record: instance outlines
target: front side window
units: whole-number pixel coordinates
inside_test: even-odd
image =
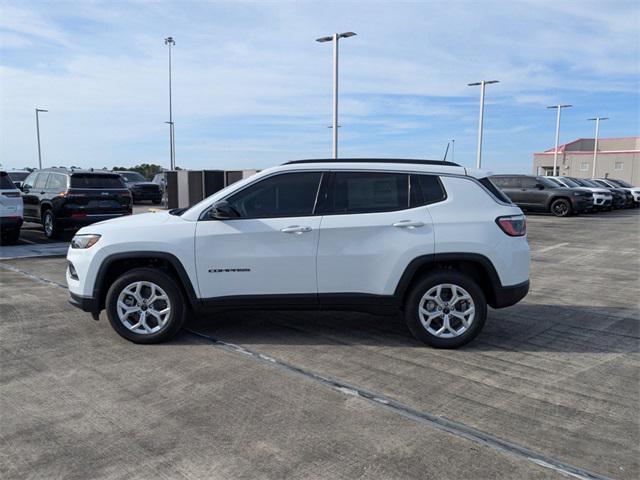
[[[343,172],[336,172],[327,203],[326,213],[343,214],[367,213],[400,210],[409,208],[409,175],[397,173]]]
[[[36,181],[35,179],[34,189],[39,190],[44,190],[46,185],[47,180],[49,175],[48,173],[39,173],[37,176]]]
[[[227,200],[231,207],[237,211],[241,218],[260,218],[308,216],[313,215],[322,173],[318,172],[298,172],[272,176],[258,182],[229,197]]]

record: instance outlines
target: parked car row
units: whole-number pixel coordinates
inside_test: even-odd
[[[35,171],[29,174],[18,189],[6,172],[2,172],[2,188],[0,198],[2,202],[2,232],[3,242],[14,242],[18,240],[23,220],[42,224],[46,238],[58,238],[67,230],[76,230],[82,226],[104,220],[132,214],[132,194],[125,184],[120,174],[101,170],[71,170],[55,168]]]
[[[610,211],[614,209],[637,207],[640,203],[640,189],[620,180],[608,179],[581,179],[564,176],[499,175],[495,175],[490,178],[496,186],[516,204],[525,211],[540,212],[547,212],[560,217],[564,217],[581,213],[601,211]]]

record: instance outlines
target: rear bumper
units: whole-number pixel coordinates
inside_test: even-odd
[[[2,232],[7,232],[16,230],[21,228],[23,222],[23,218],[19,217],[0,217],[0,228]]]
[[[126,213],[104,214],[87,214],[86,216],[68,217],[61,217],[57,219],[64,228],[74,228],[83,226],[111,219],[118,218],[132,214],[127,212]]]
[[[503,286],[495,288],[494,297],[489,303],[494,309],[504,308],[516,304],[526,296],[530,287],[530,280],[511,286]]]

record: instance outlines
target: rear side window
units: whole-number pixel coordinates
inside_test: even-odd
[[[71,176],[71,182],[70,187],[80,189],[84,188],[93,189],[122,189],[126,188],[120,176],[116,175],[83,174],[75,174]]]
[[[520,177],[499,176],[491,177],[491,181],[499,188],[520,188],[522,185]]]
[[[46,185],[47,180],[49,175],[48,173],[39,173],[36,178],[34,185],[34,189],[39,190],[44,190]]]
[[[411,176],[411,207],[415,207],[429,204],[441,201],[447,197],[439,178],[435,175],[420,175],[416,174]]]
[[[510,199],[501,191],[496,186],[489,177],[485,177],[478,180],[485,188],[491,192],[491,194],[499,200],[505,203],[512,203]]]
[[[16,188],[14,183],[11,180],[8,174],[4,172],[0,172],[0,188],[3,189],[10,189],[12,190]]]
[[[400,210],[409,208],[409,175],[397,173],[353,172],[335,172],[333,181],[333,185],[329,194],[326,213],[345,214],[367,213]]]
[[[229,204],[239,213],[242,218],[264,218],[310,216],[313,212],[322,174],[321,172],[299,172],[278,175],[264,179],[242,190],[228,199]]]
[[[52,173],[49,176],[46,187],[47,190],[52,190],[60,192],[66,190],[67,186],[66,176],[61,174],[57,174]]]
[[[36,178],[37,178],[37,174],[36,173],[32,173],[27,177],[23,183],[23,188],[28,189],[34,188],[33,187],[34,183]]]

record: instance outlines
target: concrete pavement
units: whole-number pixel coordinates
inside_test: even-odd
[[[400,319],[341,313],[232,312],[204,321],[192,321],[188,329],[209,339],[187,332],[171,343],[159,346],[140,346],[126,343],[112,331],[103,313],[99,322],[65,304],[64,259],[26,259],[0,262],[2,359],[0,409],[2,413],[0,472],[4,479],[31,476],[67,478],[553,478],[563,475],[540,458],[577,468],[574,475],[631,479],[640,477],[639,418],[640,381],[638,284],[640,258],[638,210],[564,219],[542,216],[529,217],[529,236],[533,251],[532,291],[523,303],[505,310],[491,311],[483,334],[468,347],[453,352],[424,348],[411,338]],[[404,410],[361,398],[339,385],[348,385],[398,403]],[[454,429],[445,432],[428,418],[451,420]],[[487,442],[465,434],[465,428],[486,435]],[[534,461],[521,453],[528,451],[542,456]],[[515,452],[495,444],[498,440],[515,447]]]

